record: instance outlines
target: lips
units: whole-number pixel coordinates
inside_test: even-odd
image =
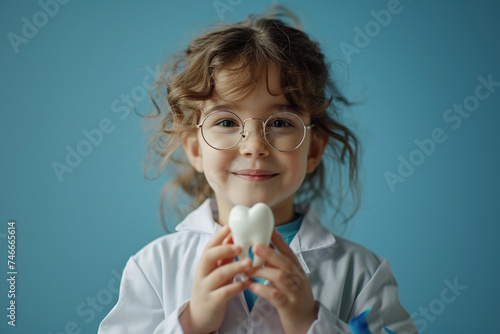
[[[272,171],[257,169],[247,169],[243,170],[239,170],[231,173],[237,177],[248,181],[259,182],[270,180],[279,174]]]

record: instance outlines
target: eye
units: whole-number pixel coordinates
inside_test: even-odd
[[[226,120],[221,120],[216,123],[216,125],[223,127],[233,127],[238,126],[235,121],[228,119],[224,119]]]
[[[279,128],[291,127],[293,126],[292,122],[286,119],[274,119],[276,120],[272,120],[269,124],[269,126]]]

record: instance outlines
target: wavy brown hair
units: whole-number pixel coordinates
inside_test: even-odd
[[[149,143],[149,162],[156,166],[156,178],[166,169],[175,176],[165,185],[161,198],[160,210],[163,224],[168,231],[163,214],[163,207],[166,195],[171,193],[173,204],[177,201],[180,188],[191,198],[192,209],[214,194],[203,174],[199,173],[190,165],[181,148],[182,139],[194,130],[201,114],[200,104],[213,97],[215,89],[215,79],[220,69],[230,69],[237,78],[233,90],[245,94],[254,89],[256,78],[270,64],[275,64],[279,69],[282,91],[289,104],[301,113],[309,115],[313,124],[313,135],[328,137],[328,146],[322,161],[313,173],[307,175],[296,196],[297,201],[312,201],[319,198],[327,200],[335,209],[335,215],[342,212],[345,223],[359,208],[360,189],[358,178],[358,140],[352,131],[341,122],[341,109],[351,104],[340,92],[330,73],[330,67],[318,43],[302,31],[296,17],[284,8],[280,7],[258,17],[251,16],[243,22],[218,27],[201,35],[192,41],[187,48],[175,56],[164,68],[149,91],[156,113],[148,118],[155,118],[155,129]],[[352,210],[345,212],[344,199],[350,195]],[[342,181],[342,169],[348,172],[348,185],[344,185]],[[328,186],[328,176],[335,183],[334,187]],[[285,24],[283,19],[291,20],[294,24]],[[324,163],[329,157],[331,162],[328,166]]]

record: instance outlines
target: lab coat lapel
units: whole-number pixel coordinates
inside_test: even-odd
[[[312,252],[316,252],[322,249],[330,247],[334,245],[336,241],[334,235],[320,223],[320,220],[312,206],[308,204],[301,205],[298,205],[294,208],[296,213],[303,213],[305,215],[300,228],[296,236],[291,242],[290,247],[295,254],[303,269],[306,274],[309,274],[312,268],[309,268],[308,262],[304,258],[305,253]]]

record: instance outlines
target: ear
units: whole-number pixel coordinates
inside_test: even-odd
[[[181,143],[190,163],[197,172],[202,173],[203,171],[203,158],[201,152],[201,148],[200,148],[198,136],[196,131],[194,131],[185,137]]]
[[[307,173],[312,173],[321,161],[324,152],[328,143],[328,136],[322,135],[316,135],[312,134],[307,159]]]

